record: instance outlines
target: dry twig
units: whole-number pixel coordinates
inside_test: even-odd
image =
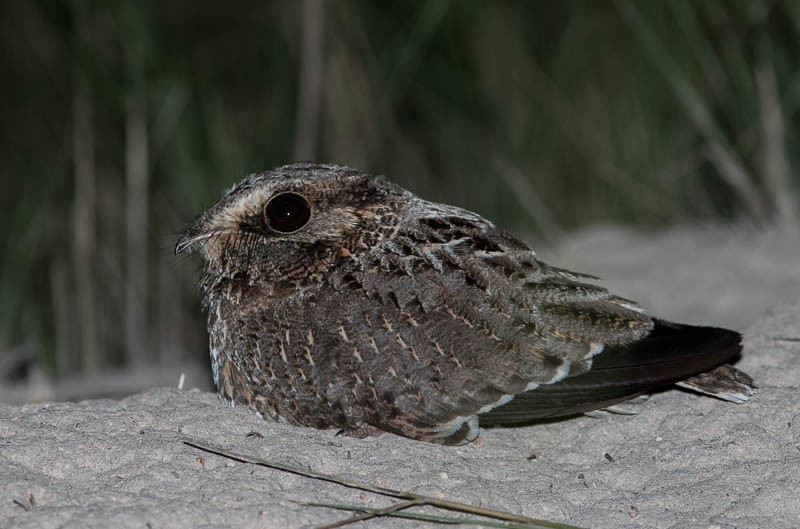
[[[329,482],[356,489],[407,501],[382,509],[375,510],[365,509],[365,514],[355,516],[346,520],[323,526],[325,528],[332,528],[378,516],[397,515],[399,510],[424,505],[450,511],[476,515],[506,522],[514,522],[513,527],[547,528],[556,529],[580,529],[574,526],[541,520],[505,512],[437,498],[375,485],[369,483],[321,473],[266,460],[252,455],[243,454],[212,445],[203,441],[184,437],[184,443],[195,448],[240,462],[262,466],[313,479]]]

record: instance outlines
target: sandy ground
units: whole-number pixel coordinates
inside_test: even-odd
[[[346,518],[348,514],[294,503],[302,500],[384,507],[390,499],[201,452],[180,442],[188,436],[278,462],[395,488],[592,528],[800,528],[800,305],[785,304],[800,299],[800,239],[795,231],[759,233],[748,230],[678,230],[653,236],[604,229],[581,233],[555,252],[539,252],[553,263],[612,278],[606,284],[641,302],[660,315],[684,321],[717,323],[745,329],[746,354],[740,366],[756,378],[761,390],[748,404],[736,405],[672,390],[635,405],[637,416],[607,415],[518,428],[484,430],[480,442],[461,447],[441,447],[387,435],[365,440],[337,437],[333,431],[318,431],[263,422],[246,409],[223,407],[212,393],[168,388],[155,389],[123,399],[18,406],[0,405],[0,528],[114,528],[311,527]],[[364,527],[435,527],[417,522],[383,519],[360,523]]]

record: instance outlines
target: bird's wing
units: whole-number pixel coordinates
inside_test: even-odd
[[[655,320],[655,327],[647,336],[630,344],[611,346],[594,358],[590,369],[585,372],[516,396],[512,401],[481,416],[481,425],[510,424],[571,415],[607,407],[641,394],[648,393],[675,383],[726,400],[745,402],[753,393],[755,385],[749,376],[727,364],[738,356],[741,350],[740,334],[726,329],[685,325]]]
[[[475,416],[509,402],[514,395],[576,375],[590,368],[592,358],[609,345],[630,343],[648,334],[653,321],[632,302],[618,298],[599,286],[581,282],[582,276],[541,263],[524,243],[478,216],[458,209],[440,206],[448,215],[438,210],[387,240],[359,270],[342,276],[340,282],[356,288],[354,302],[338,309],[344,328],[352,329],[346,347],[353,346],[367,365],[375,357],[369,370],[347,365],[360,379],[382,373],[372,384],[379,398],[397,395],[409,399],[407,407],[397,402],[396,417],[372,418],[386,428],[386,421],[397,421],[406,436],[411,428],[420,430],[411,437],[454,442],[474,436]],[[355,301],[361,295],[380,299],[380,304],[363,304]],[[407,373],[409,380],[392,380],[394,373]]]
[[[370,258],[361,262],[361,269],[345,274],[343,281],[355,286],[353,302],[337,308],[347,328],[353,329],[347,345],[358,352],[359,365],[343,366],[378,399],[391,403],[366,420],[376,426],[419,439],[452,444],[474,439],[478,432],[478,415],[493,423],[517,422],[596,409],[712,368],[727,360],[738,345],[737,339],[693,349],[700,336],[659,325],[637,305],[587,281],[588,277],[550,266],[536,259],[534,252],[520,240],[478,216],[459,209],[436,205],[432,215],[422,217],[381,244]],[[687,372],[684,357],[694,350],[702,360]],[[381,302],[364,304],[356,300],[365,295]],[[706,354],[720,348],[726,350],[715,356]]]

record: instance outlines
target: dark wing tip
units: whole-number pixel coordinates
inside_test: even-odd
[[[691,389],[712,394],[705,388],[721,388],[726,384],[735,386],[727,392],[742,401],[751,395],[754,384],[749,376],[743,373],[740,382],[725,376],[719,367],[735,361],[741,356],[741,335],[737,332],[721,328],[692,326],[654,320],[655,326],[649,335],[629,345],[611,347],[596,357],[589,371],[516,396],[512,401],[491,411],[481,418],[484,424],[508,424],[577,414],[606,407],[642,394],[664,389],[674,384],[686,382]],[[713,395],[724,399],[725,390]],[[702,378],[703,373],[712,373]],[[709,381],[704,387],[703,380]]]

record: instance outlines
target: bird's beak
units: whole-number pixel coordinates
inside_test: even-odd
[[[200,231],[195,226],[187,230],[180,238],[177,242],[175,248],[175,255],[179,255],[187,250],[191,250],[194,245],[210,237],[215,233],[212,232]]]

